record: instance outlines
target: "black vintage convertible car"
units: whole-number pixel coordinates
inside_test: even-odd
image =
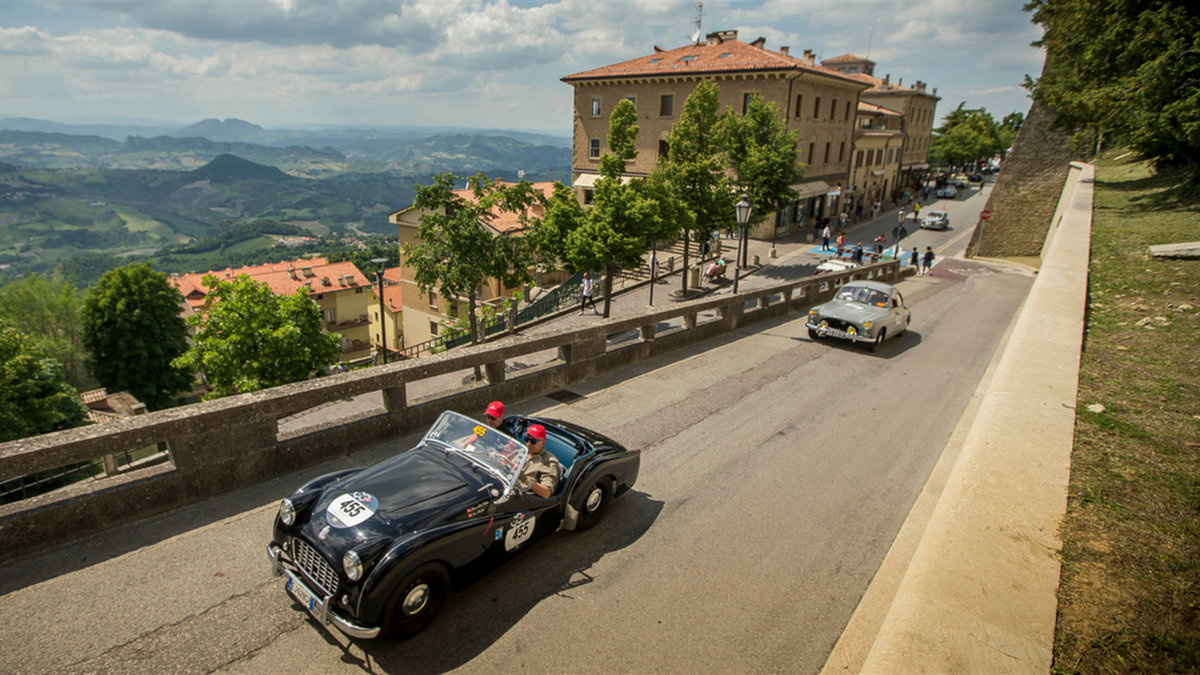
[[[324,625],[332,624],[351,637],[370,639],[382,634],[395,639],[413,635],[427,626],[440,609],[454,584],[467,571],[498,565],[559,529],[586,530],[601,520],[610,501],[634,485],[640,468],[640,450],[631,451],[605,436],[561,420],[509,416],[499,431],[455,412],[443,412],[416,447],[370,467],[337,472],[315,478],[281,501],[268,550],[275,575],[285,577],[286,591]],[[564,471],[552,496],[546,500],[522,489],[518,483],[529,449],[519,440],[535,422],[547,430],[546,450],[558,457]]]

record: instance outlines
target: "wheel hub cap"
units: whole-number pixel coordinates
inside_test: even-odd
[[[403,610],[406,615],[414,615],[419,613],[424,609],[428,602],[430,590],[429,586],[424,583],[419,583],[410,589],[404,599],[403,606]]]
[[[603,499],[603,491],[597,486],[592,489],[587,498],[585,506],[588,513],[594,512],[599,506]]]

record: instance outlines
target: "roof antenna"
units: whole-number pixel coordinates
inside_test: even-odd
[[[695,45],[699,45],[702,32],[701,26],[702,24],[702,20],[703,2],[697,2],[695,6],[696,14],[695,24],[696,28],[690,39]]]

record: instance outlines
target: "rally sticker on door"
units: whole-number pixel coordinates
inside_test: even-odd
[[[376,497],[368,493],[359,491],[351,494],[343,494],[333,500],[327,508],[326,513],[327,522],[334,527],[341,528],[353,527],[363,522],[372,516],[378,509],[378,501]]]
[[[522,512],[515,515],[505,536],[505,547],[506,551],[511,551],[517,548],[530,539],[533,533],[536,521],[536,517],[531,514]]]

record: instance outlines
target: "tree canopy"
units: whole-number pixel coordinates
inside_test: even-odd
[[[944,117],[943,125],[935,130],[930,149],[930,158],[936,162],[954,165],[966,165],[1003,155],[1011,145],[1023,121],[1022,113],[1010,113],[999,124],[984,108],[966,109],[964,101]]]
[[[1047,50],[1047,65],[1040,78],[1026,80],[1035,100],[1051,106],[1057,113],[1057,122],[1090,133],[1098,143],[1100,136],[1133,148],[1162,166],[1185,166],[1200,180],[1200,4],[1186,0],[1031,0],[1025,7],[1045,30],[1039,44]]]
[[[174,361],[175,367],[202,372],[211,389],[206,399],[254,391],[310,378],[337,361],[340,353],[340,335],[322,333],[323,320],[320,309],[303,288],[290,296],[276,295],[266,283],[254,281],[247,274],[228,282],[209,274],[203,280],[210,290],[204,312],[188,317],[188,323],[195,331],[192,348]]]
[[[503,212],[515,213],[519,219],[524,219],[529,208],[536,200],[531,184],[525,181],[512,185],[501,184],[479,173],[469,180],[473,199],[466,199],[455,193],[454,183],[459,178],[449,173],[434,177],[434,184],[417,187],[414,207],[423,210],[418,227],[418,242],[404,245],[402,253],[406,263],[414,269],[414,281],[424,293],[436,288],[449,302],[464,297],[468,303],[468,316],[472,342],[478,341],[476,310],[478,290],[487,279],[496,279],[505,287],[516,287],[528,282],[532,256],[528,244],[523,238],[497,232],[485,226]]]
[[[152,410],[170,406],[177,394],[190,388],[192,380],[190,372],[172,365],[172,361],[187,350],[187,327],[179,316],[182,298],[163,273],[153,270],[148,264],[140,263],[110,270],[86,293],[83,313],[84,343],[90,353],[89,366],[99,382],[111,392],[128,391]]]
[[[95,386],[86,366],[86,352],[83,342],[83,295],[65,276],[57,272],[49,276],[33,273],[24,276],[0,288],[0,320],[6,320],[10,325],[38,342],[45,354],[61,364],[68,381],[78,389]]]
[[[604,317],[610,314],[613,272],[620,267],[630,268],[643,266],[642,256],[657,242],[672,238],[683,228],[693,228],[692,215],[671,190],[660,174],[655,173],[645,179],[623,180],[627,161],[636,157],[637,115],[633,102],[624,99],[615,106],[611,115],[608,139],[609,151],[601,157],[600,178],[596,181],[592,205],[583,212],[583,220],[567,237],[566,256],[573,268],[579,270],[603,269],[605,273],[605,290]]]
[[[774,213],[782,210],[796,199],[797,194],[790,186],[802,180],[803,172],[798,168],[796,150],[799,139],[796,133],[788,130],[786,123],[773,102],[766,102],[757,94],[752,94],[743,115],[728,109],[722,116],[721,131],[726,165],[732,169],[732,183],[738,195],[733,201],[745,193],[753,206],[750,223],[761,222]]]
[[[66,380],[60,365],[44,354],[31,337],[0,320],[0,442],[7,441],[81,425],[86,420],[86,412],[75,391]]]

